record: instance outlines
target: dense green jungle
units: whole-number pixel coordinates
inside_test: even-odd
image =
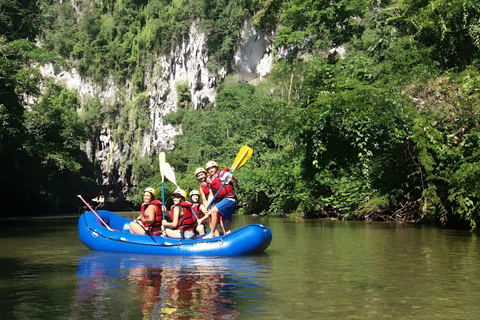
[[[78,212],[80,205],[76,195],[80,193],[91,200],[98,192],[93,165],[79,146],[87,140],[94,140],[102,123],[109,123],[120,137],[132,127],[140,134],[149,127],[150,122],[143,98],[145,69],[151,66],[159,54],[168,56],[173,46],[188,39],[189,24],[197,18],[208,37],[209,70],[213,72],[223,67],[230,72],[218,86],[216,101],[200,110],[193,110],[188,87],[179,86],[178,112],[167,115],[167,122],[182,128],[183,134],[175,137],[175,149],[167,152],[167,159],[176,169],[177,183],[188,190],[198,187],[194,175],[194,170],[212,159],[224,167],[230,167],[242,145],[249,145],[255,151],[248,162],[237,172],[240,213],[307,218],[334,218],[426,223],[475,229],[480,219],[480,72],[480,3],[476,0],[288,0],[112,0],[98,1],[0,0],[0,172],[2,216],[15,216],[45,212]],[[239,31],[246,19],[251,19],[256,29],[274,31],[275,60],[269,77],[256,85],[239,83],[231,64]],[[38,66],[50,62],[59,68],[76,68],[83,77],[91,79],[100,85],[109,77],[119,86],[131,84],[136,103],[129,106],[103,106],[95,100],[80,105],[78,94],[41,77]],[[125,159],[132,172],[131,202],[139,205],[141,189],[150,186],[162,189],[157,154]],[[136,117],[125,117],[122,109],[136,107]],[[329,49],[341,46],[345,49],[345,56]],[[34,103],[27,103],[27,97],[37,97]],[[41,92],[39,82],[46,83]],[[174,189],[168,184],[167,193]]]

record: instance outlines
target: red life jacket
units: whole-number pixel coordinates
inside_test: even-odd
[[[197,217],[199,219],[203,218],[205,216],[203,212],[199,210],[200,203],[193,203],[192,206],[193,211]]]
[[[148,203],[142,203],[141,208],[141,214],[146,218],[148,218],[148,215],[146,214],[146,210],[149,205],[154,205],[155,207],[155,219],[153,223],[152,224],[146,223],[144,223],[144,226],[148,228],[149,227],[153,227],[162,226],[162,221],[163,217],[162,210],[162,203],[158,200],[154,200]]]
[[[180,215],[178,225],[176,229],[193,230],[196,228],[196,221],[197,221],[193,214],[192,205],[193,204],[187,201],[183,201],[179,203],[180,211],[184,213]],[[172,221],[174,217],[174,211],[173,211],[176,206],[177,205],[172,205],[170,213],[171,215]]]
[[[200,186],[206,198],[208,198],[209,193],[210,189],[210,187],[209,187],[207,182],[201,182]]]
[[[218,193],[217,197],[215,199],[216,204],[224,198],[235,198],[235,190],[233,184],[229,181],[222,187],[222,185],[226,178],[229,172],[229,168],[225,168],[219,171],[214,174],[207,177],[207,182],[214,196]]]

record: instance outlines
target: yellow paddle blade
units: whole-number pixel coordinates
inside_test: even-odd
[[[164,152],[160,152],[159,157],[159,166],[162,179],[162,182],[164,182],[165,170],[165,166],[166,162],[165,158],[165,154]]]
[[[237,155],[232,166],[230,171],[232,172],[244,165],[248,159],[249,159],[253,152],[253,151],[254,150],[247,146],[243,146]]]

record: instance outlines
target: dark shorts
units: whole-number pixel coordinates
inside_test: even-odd
[[[226,198],[221,201],[215,206],[219,211],[219,212],[223,219],[230,220],[231,222],[233,213],[235,211],[236,207],[236,202],[232,199],[230,199]]]

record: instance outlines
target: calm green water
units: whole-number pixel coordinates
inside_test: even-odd
[[[235,216],[233,227],[260,221],[270,227],[274,237],[271,245],[263,255],[231,258],[169,258],[102,253],[89,250],[77,239],[77,215],[21,220],[1,220],[0,243],[0,319],[272,319],[478,319],[480,315],[480,270],[479,241],[476,236],[464,231],[443,230],[430,227],[376,223],[329,221],[299,221],[253,217]]]

